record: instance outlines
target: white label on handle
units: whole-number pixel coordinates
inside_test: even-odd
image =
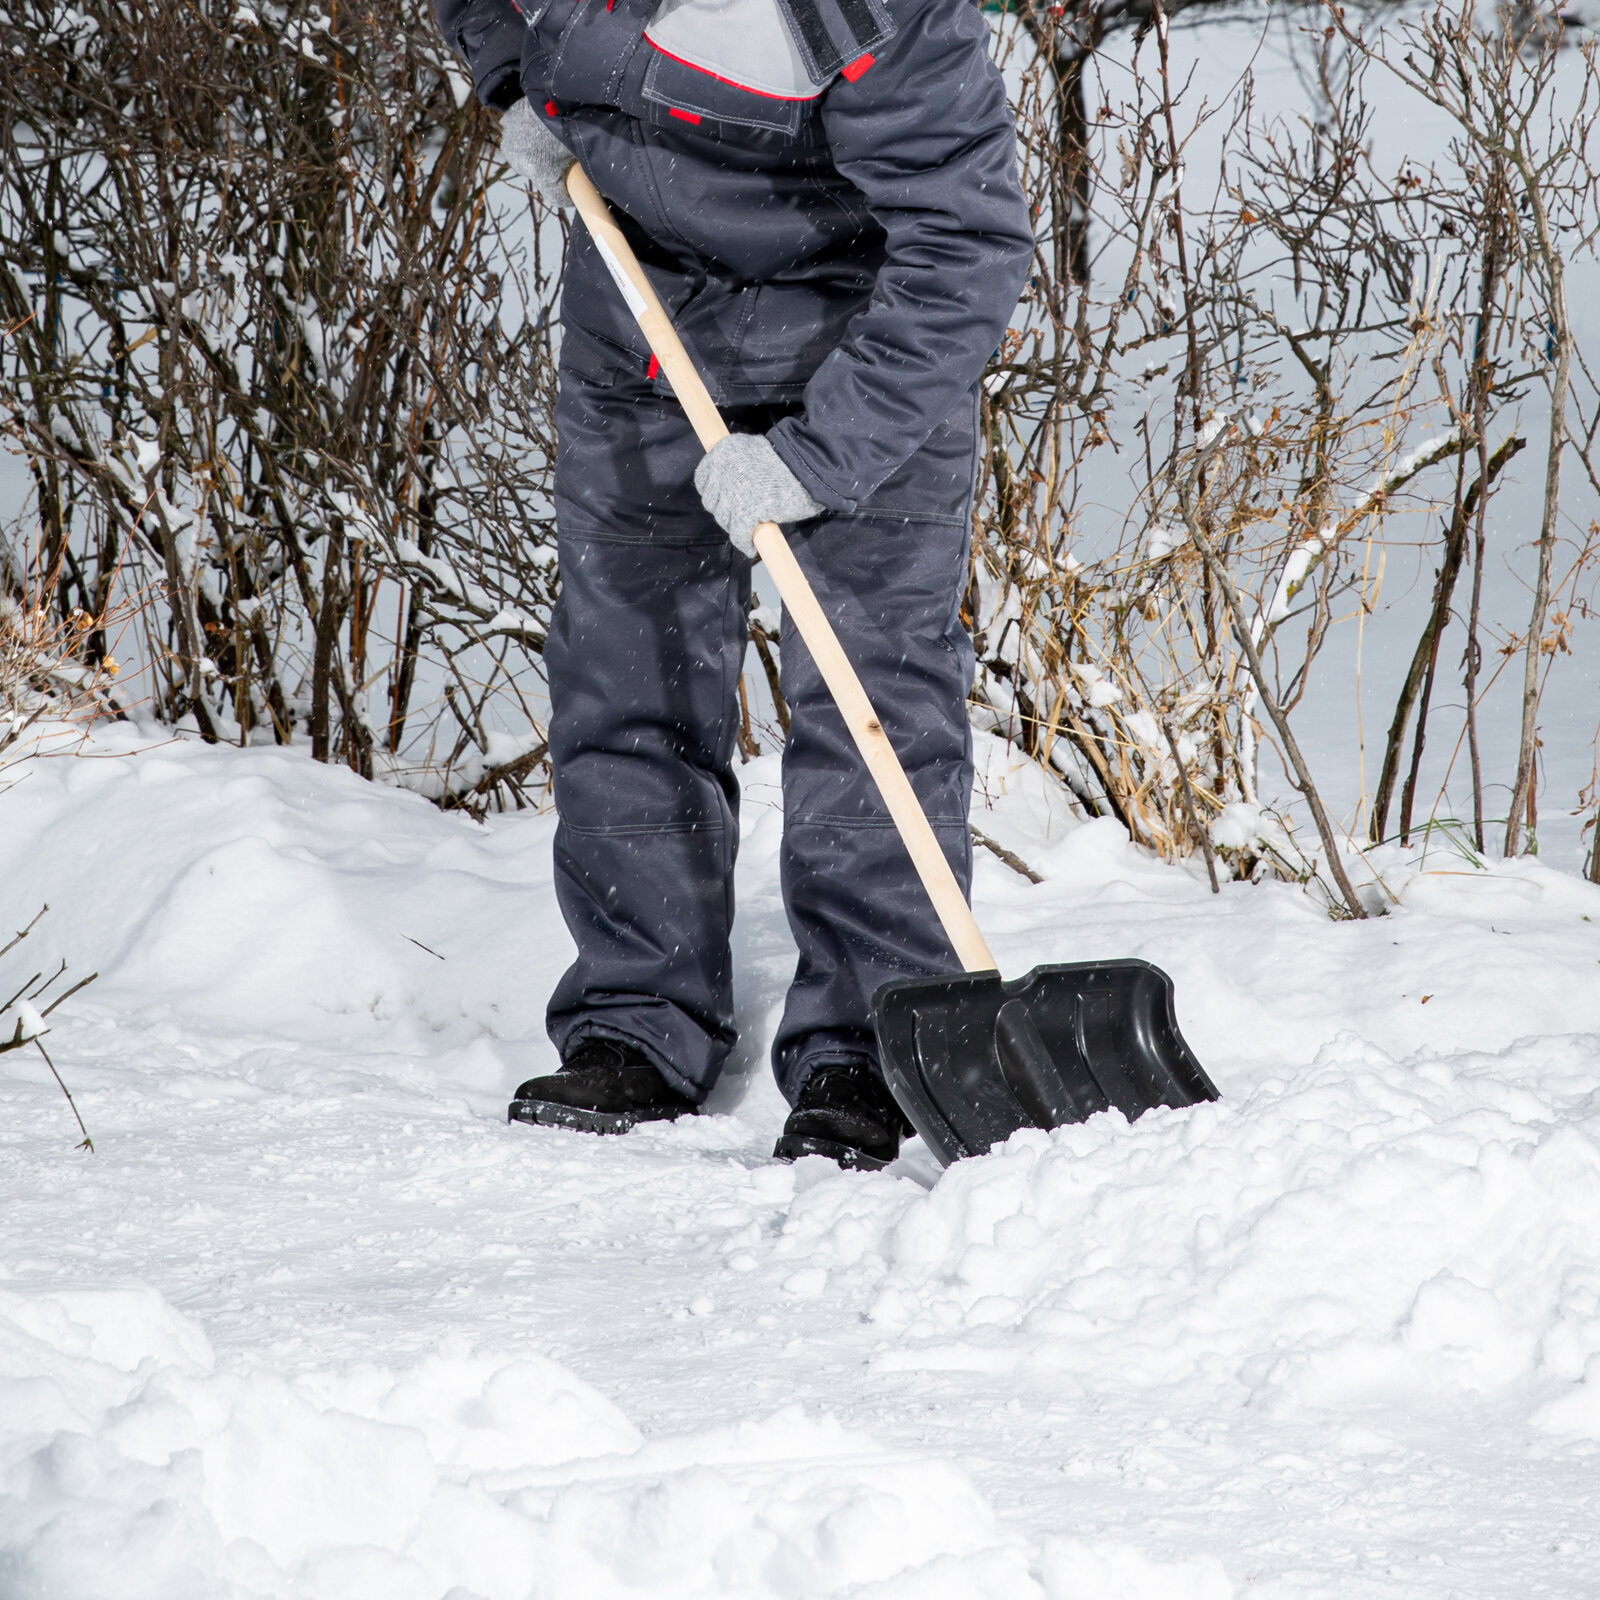
[[[631,313],[636,319],[642,317],[648,309],[646,302],[603,236],[597,232],[591,232],[592,237],[610,274],[622,295]]]

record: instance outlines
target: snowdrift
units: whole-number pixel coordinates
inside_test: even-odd
[[[0,1595],[480,1600],[582,1596],[990,1596],[1036,1600],[1180,1600],[1594,1592],[1600,1394],[1600,890],[1527,861],[1479,871],[1452,854],[1377,857],[1393,910],[1366,924],[1332,924],[1294,887],[1226,888],[1138,855],[1109,823],[1075,825],[1030,773],[985,741],[981,824],[1044,876],[1036,887],[981,853],[978,910],[1008,968],[1107,954],[1146,956],[1175,974],[1183,1028],[1225,1095],[1218,1105],[1031,1135],[942,1174],[916,1147],[884,1175],[768,1160],[782,1110],[760,1059],[792,960],[777,895],[774,764],[747,766],[737,954],[745,1041],[707,1116],[609,1141],[503,1124],[506,1089],[549,1062],[541,1004],[568,953],[548,881],[549,818],[522,814],[479,826],[288,752],[147,744],[130,729],[98,737],[87,756],[12,767],[0,798],[0,880],[7,923],[52,905],[24,951],[101,978],[56,1015],[49,1043],[97,1143],[83,1155],[44,1062],[17,1051],[0,1065]]]

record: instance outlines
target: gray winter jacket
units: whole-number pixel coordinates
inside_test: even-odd
[[[1015,132],[1000,76],[987,53],[987,27],[971,0],[519,0],[436,0],[443,29],[469,62],[480,98],[503,107],[524,93],[608,198],[721,405],[797,405],[769,434],[779,453],[816,499],[839,511],[854,510],[967,398],[1005,328],[1025,277],[1033,240],[1015,166]],[[562,309],[567,361],[594,375],[649,368],[651,355],[584,230],[575,228]]]

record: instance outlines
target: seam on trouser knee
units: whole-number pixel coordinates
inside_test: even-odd
[[[852,828],[899,830],[892,818],[866,818],[828,814],[801,813],[787,815],[786,826],[817,825]],[[928,815],[927,820],[935,828],[944,827],[959,829],[968,826],[966,817],[954,818]]]
[[[714,526],[708,534],[687,536],[665,533],[631,534],[609,528],[587,515],[564,509],[559,499],[556,507],[559,538],[568,542],[608,544],[622,546],[666,549],[697,550],[714,550],[728,545],[727,536]]]
[[[836,514],[840,520],[859,521],[891,521],[896,523],[947,526],[964,526],[970,519],[970,511],[957,514],[929,512],[917,510],[898,510],[891,508],[868,508],[859,507],[854,512]]]
[[[708,537],[682,537],[665,534],[639,535],[626,535],[608,531],[588,530],[574,531],[564,525],[560,530],[559,538],[570,545],[597,544],[621,547],[663,550],[700,551],[714,551],[728,544],[726,536]]]
[[[588,826],[569,823],[563,819],[560,824],[561,829],[569,834],[584,837],[619,837],[661,835],[684,835],[698,833],[723,833],[727,830],[723,824],[712,821],[699,822],[618,824],[605,826]]]

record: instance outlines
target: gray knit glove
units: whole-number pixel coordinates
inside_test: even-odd
[[[517,101],[503,114],[499,139],[500,154],[512,170],[552,207],[571,210],[573,203],[565,185],[565,176],[576,158],[541,120],[529,101],[525,98]]]
[[[785,464],[764,435],[731,434],[718,442],[697,466],[693,480],[704,505],[727,534],[735,547],[751,560],[757,559],[752,534],[761,522],[789,524],[820,516],[827,509],[814,499]]]

